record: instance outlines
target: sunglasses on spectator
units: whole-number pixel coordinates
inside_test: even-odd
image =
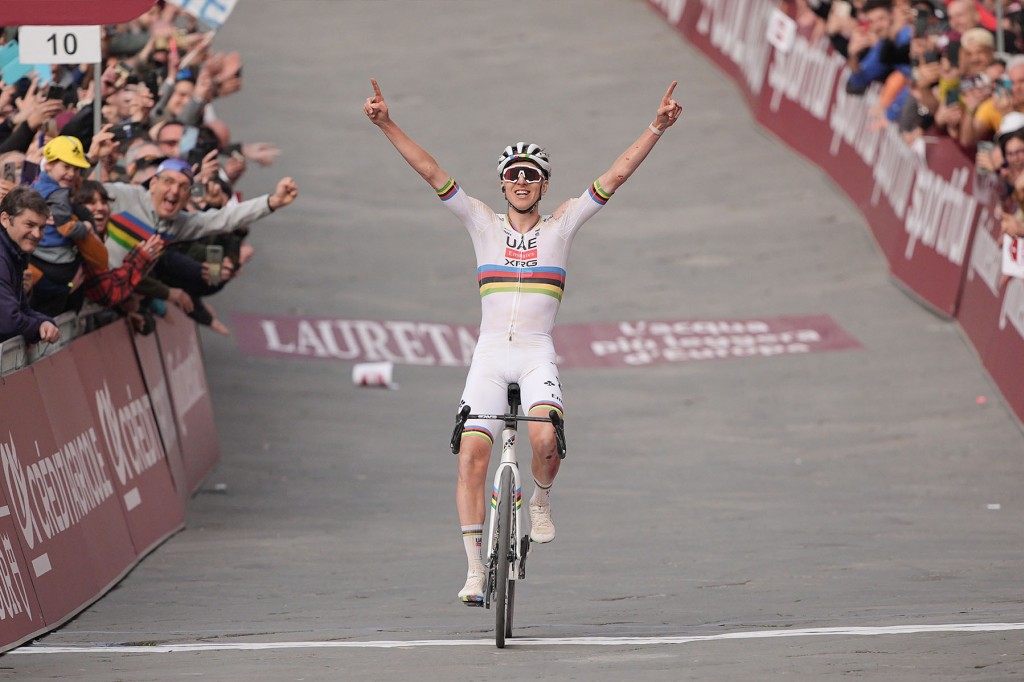
[[[537,168],[531,165],[511,166],[503,170],[502,177],[503,181],[512,182],[516,182],[522,178],[526,183],[534,183],[541,182],[544,178],[542,172]]]

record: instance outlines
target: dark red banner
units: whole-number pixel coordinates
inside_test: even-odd
[[[174,411],[171,403],[170,390],[165,376],[156,334],[141,335],[125,331],[131,335],[131,341],[134,346],[142,376],[154,412],[174,484],[179,499],[183,508],[191,495],[191,490],[186,472]]]
[[[72,358],[87,399],[86,411],[101,436],[100,441],[110,466],[137,555],[143,555],[184,525],[184,507],[173,482],[154,411],[159,400],[144,385],[126,323],[118,322],[74,341],[66,352],[57,355]]]
[[[194,493],[215,465],[219,457],[212,402],[206,379],[198,333],[195,323],[174,306],[168,306],[167,314],[158,321],[156,333],[165,374],[167,378],[189,490]]]
[[[77,376],[73,364],[44,357],[32,367],[5,377],[0,399],[0,411],[4,416],[5,429],[0,444],[3,485],[46,624],[55,625],[103,592],[136,558],[110,469],[99,442],[102,437],[89,422],[80,385],[76,393]],[[38,382],[53,382],[44,397]]]
[[[100,25],[126,22],[138,17],[150,8],[157,0],[1,0],[0,5],[0,25],[5,26],[38,25]]]

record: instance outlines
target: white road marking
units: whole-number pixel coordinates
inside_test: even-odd
[[[508,647],[533,646],[603,646],[672,645],[721,640],[733,640],[828,636],[832,637],[898,635],[959,632],[968,633],[999,632],[1024,630],[1024,623],[969,623],[965,624],[909,625],[873,627],[810,628],[806,629],[732,632],[709,635],[634,637],[583,637],[515,638],[507,640]],[[113,654],[160,653],[302,649],[371,649],[482,646],[494,646],[492,639],[483,638],[472,640],[423,640],[258,642],[173,644],[146,646],[117,646],[101,645],[59,646],[35,645],[15,649],[7,654]]]

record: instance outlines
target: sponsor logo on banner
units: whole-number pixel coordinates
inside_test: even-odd
[[[194,335],[189,338],[185,351],[179,349],[166,353],[165,360],[170,383],[175,387],[174,396],[174,406],[181,422],[183,435],[187,435],[187,421],[184,417],[206,396],[205,377],[201,353],[198,343],[198,338]]]
[[[60,446],[56,452],[45,454],[39,451],[38,442],[34,443],[35,455],[20,456],[13,436],[9,435],[7,440],[0,440],[0,461],[6,486],[7,498],[15,513],[15,519],[30,550],[70,528],[113,495],[114,488],[106,467],[94,428],[90,428],[74,439]]]
[[[24,614],[30,622],[35,619],[32,609],[32,603],[26,583],[31,581],[23,575],[14,543],[9,534],[5,532],[0,535],[0,621],[6,621]]]
[[[772,92],[770,107],[773,112],[777,112],[783,98],[796,103],[818,120],[824,122],[827,117],[837,81],[845,66],[845,59],[827,49],[827,41],[822,40],[812,45],[802,36],[797,36],[791,50],[785,53],[776,51],[768,76],[768,82]]]
[[[978,203],[963,190],[972,173],[971,169],[964,167],[954,170],[950,182],[924,166],[920,166],[916,175],[910,210],[905,222],[908,239],[904,257],[909,260],[913,257],[915,245],[919,241],[956,265],[963,265]]]
[[[768,64],[772,50],[767,35],[767,29],[775,4],[761,0],[701,0],[702,10],[696,26],[698,33],[709,37],[711,44],[738,66],[754,96],[758,95],[763,87]]]
[[[130,387],[125,386],[125,402],[116,406],[106,381],[95,394],[96,407],[100,417],[101,427],[114,470],[120,484],[124,485],[163,460],[164,454],[149,395],[133,398]]]

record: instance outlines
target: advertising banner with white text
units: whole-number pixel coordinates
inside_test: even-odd
[[[156,333],[170,394],[189,490],[194,493],[214,467],[220,456],[217,440],[211,396],[207,383],[197,328],[194,322],[174,306],[168,306],[167,313],[158,323]]]
[[[173,483],[154,411],[156,400],[143,383],[126,322],[112,324],[71,343],[68,352],[58,354],[72,359],[87,399],[86,409],[101,436],[100,442],[107,458],[137,553],[143,555],[184,525],[183,503]]]

